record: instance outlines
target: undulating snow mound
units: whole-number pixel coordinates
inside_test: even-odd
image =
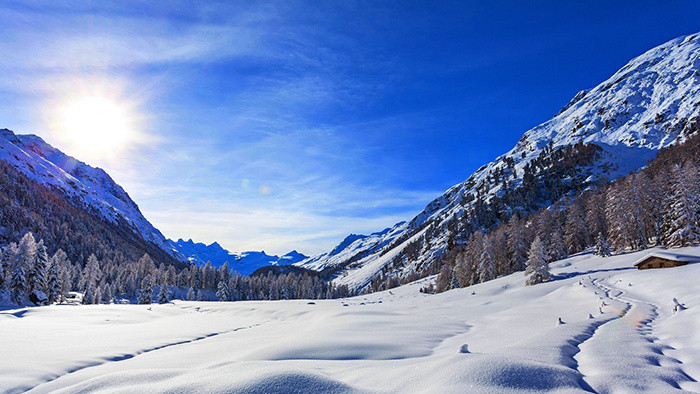
[[[429,226],[444,227],[449,221],[460,217],[472,207],[476,195],[486,203],[494,196],[503,195],[505,186],[509,191],[522,186],[525,168],[547,151],[578,144],[594,144],[600,148],[591,165],[576,167],[584,182],[593,182],[604,177],[614,179],[644,166],[659,149],[684,140],[687,135],[700,127],[700,33],[670,41],[645,53],[631,61],[607,80],[592,89],[580,92],[552,119],[526,132],[513,149],[478,170],[464,182],[454,186],[432,202],[418,215],[394,235],[394,239],[414,237]],[[357,256],[356,261],[338,274],[336,281],[362,289],[391,260],[383,258],[389,252],[382,247],[370,254]],[[398,274],[404,276],[440,255],[446,247],[450,234],[449,230],[442,229],[427,236],[424,248],[414,257],[402,257],[403,266]],[[331,262],[325,254],[301,263],[308,268],[318,269],[342,264],[341,258]],[[391,244],[396,256],[408,243]],[[350,272],[358,269],[365,271],[361,275]],[[552,201],[540,201],[538,205],[543,206]],[[507,209],[517,210],[521,208],[512,206]]]
[[[47,307],[0,310],[0,344],[5,362],[0,363],[0,391],[41,393],[58,391],[201,392],[470,392],[663,392],[700,391],[700,262],[674,268],[637,270],[632,263],[661,248],[603,258],[586,252],[551,264],[554,281],[527,287],[522,271],[466,288],[433,295],[419,292],[433,277],[383,292],[339,300],[255,302],[175,302],[164,305],[58,305]],[[688,247],[674,252],[700,260],[700,247]]]
[[[120,218],[125,221],[145,240],[151,242],[180,260],[185,259],[170,247],[165,238],[143,215],[136,204],[121,186],[115,183],[111,177],[102,169],[92,167],[56,149],[35,135],[16,135],[8,129],[0,129],[0,160],[6,161],[28,177],[44,185],[57,189],[72,203],[97,214],[111,222],[117,222]]]

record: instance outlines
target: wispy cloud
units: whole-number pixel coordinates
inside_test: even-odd
[[[300,4],[215,3],[202,8],[185,1],[169,2],[167,7],[150,1],[101,3],[99,7],[71,2],[8,2],[0,7],[0,19],[13,22],[0,26],[0,92],[17,101],[8,107],[33,108],[22,117],[6,115],[53,143],[61,141],[49,133],[51,120],[41,115],[77,90],[108,86],[140,115],[142,139],[115,160],[75,155],[107,169],[138,203],[147,217],[168,236],[220,243],[234,251],[260,249],[280,254],[294,248],[306,253],[325,252],[350,232],[373,232],[410,218],[441,191],[430,185],[409,188],[400,184],[403,173],[394,167],[391,149],[377,149],[375,145],[401,144],[405,133],[436,118],[435,113],[410,113],[382,116],[370,115],[395,67],[391,60],[368,50],[360,39],[332,26],[334,21],[300,12]],[[375,74],[371,80],[362,76],[369,69]]]

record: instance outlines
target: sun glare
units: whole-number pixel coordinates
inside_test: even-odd
[[[133,113],[131,114],[128,107],[113,99],[101,96],[84,96],[71,99],[64,103],[58,110],[57,122],[59,137],[75,149],[80,151],[73,154],[79,154],[108,156],[113,155],[124,149],[135,137]]]

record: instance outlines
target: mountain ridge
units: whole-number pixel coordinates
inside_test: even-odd
[[[215,267],[221,267],[225,262],[229,263],[230,268],[243,275],[249,275],[260,268],[273,265],[292,265],[309,257],[294,250],[281,256],[267,254],[263,251],[248,251],[237,253],[231,252],[222,247],[218,242],[214,242],[209,245],[195,242],[191,239],[186,241],[181,238],[176,241],[168,240],[172,248],[177,250],[185,256],[188,262],[202,266],[209,262]]]
[[[0,160],[4,160],[25,175],[43,185],[58,189],[74,204],[92,211],[114,223],[120,218],[124,219],[143,239],[156,245],[180,261],[184,261],[184,257],[174,250],[170,248],[161,232],[146,219],[137,205],[123,188],[114,181],[103,169],[91,166],[55,148],[36,135],[19,135],[6,128],[0,130]]]
[[[527,131],[512,149],[481,167],[463,182],[453,186],[430,203],[395,235],[388,246],[378,241],[363,246],[353,243],[344,249],[358,252],[342,262],[323,254],[298,263],[301,267],[330,271],[335,281],[361,290],[392,261],[400,267],[393,274],[404,277],[415,272],[428,270],[445,251],[450,239],[463,233],[485,229],[519,211],[526,212],[553,202],[552,200],[604,179],[615,179],[643,166],[659,149],[684,140],[687,134],[700,124],[700,34],[696,33],[668,41],[634,58],[610,77],[593,88],[580,91],[554,117]]]

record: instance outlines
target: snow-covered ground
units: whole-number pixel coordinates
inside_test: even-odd
[[[631,263],[653,250],[602,259],[587,253],[551,264],[555,281],[526,288],[522,272],[475,286],[432,296],[418,292],[425,280],[385,292],[342,300],[216,303],[179,301],[166,305],[57,306],[0,311],[0,391],[96,391],[156,392],[169,390],[187,392],[237,391],[254,392],[459,392],[546,391],[647,392],[700,391],[700,264],[674,268],[638,271]],[[700,256],[700,247],[681,249],[677,252]],[[674,297],[687,308],[674,312]]]

